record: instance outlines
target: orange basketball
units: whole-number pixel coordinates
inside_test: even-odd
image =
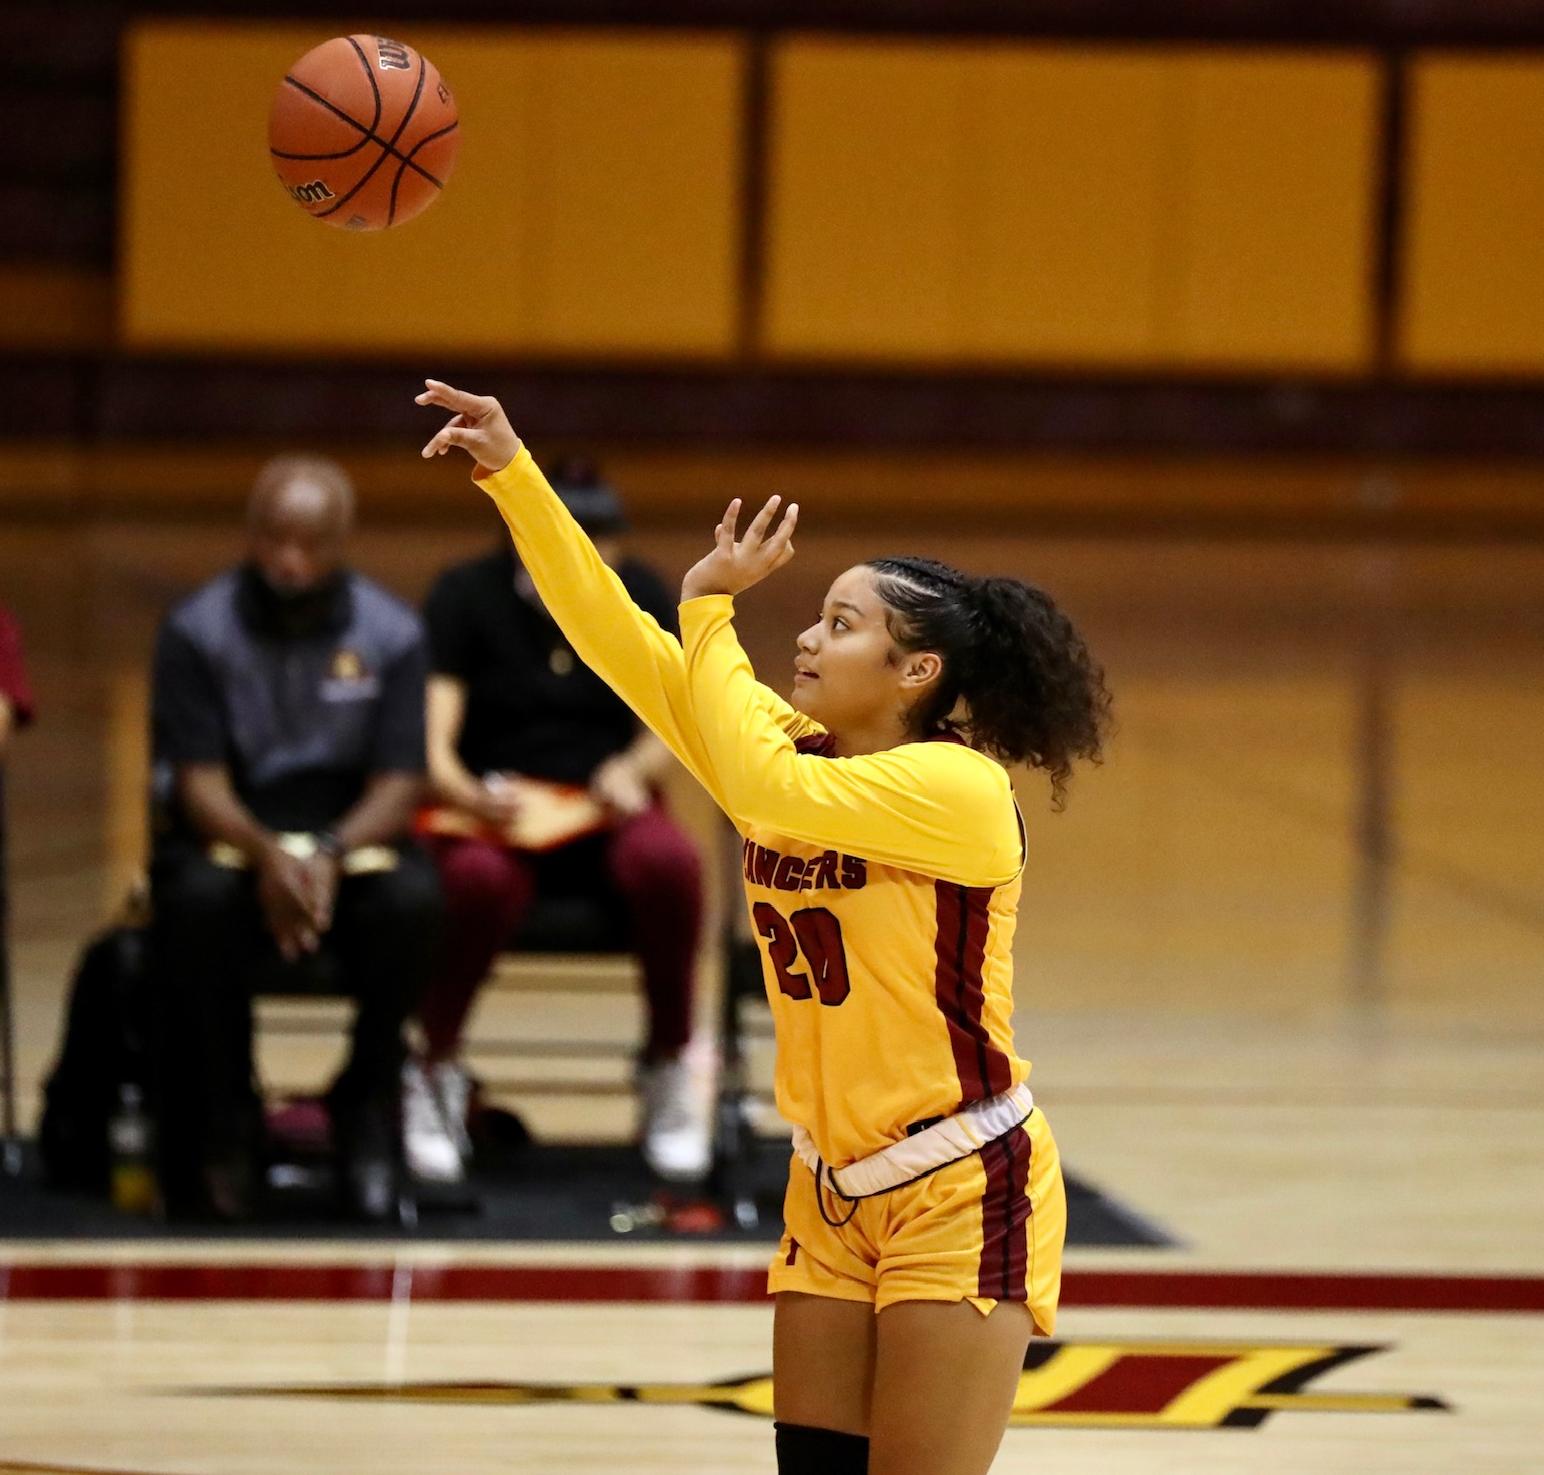
[[[336,37],[306,53],[291,67],[276,91],[269,118],[269,147],[274,168],[289,194],[312,217],[349,230],[377,230],[400,224],[419,214],[435,199],[452,172],[458,145],[458,118],[454,98],[433,64],[407,45],[376,35]]]

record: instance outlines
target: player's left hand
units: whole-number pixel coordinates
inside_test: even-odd
[[[506,467],[520,450],[520,442],[499,402],[492,397],[474,395],[433,379],[425,379],[426,390],[417,396],[415,402],[423,406],[437,406],[453,411],[453,417],[423,448],[421,454],[426,459],[456,447],[466,450],[482,470],[490,474]]]
[[[735,538],[742,500],[733,499],[715,530],[715,548],[687,572],[682,587],[682,601],[713,594],[738,594],[769,576],[790,561],[794,554],[792,539],[798,517],[798,503],[789,503],[779,520],[776,516],[782,499],[774,494],[753,520],[742,539]]]

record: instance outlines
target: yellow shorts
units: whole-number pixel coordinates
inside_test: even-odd
[[[1059,1293],[1066,1204],[1058,1151],[1045,1117],[1037,1107],[1024,1123],[972,1155],[897,1189],[852,1203],[823,1188],[826,1216],[846,1223],[834,1228],[820,1212],[814,1175],[797,1156],[792,1158],[784,1211],[785,1230],[769,1275],[769,1292],[791,1291],[874,1304],[876,1312],[900,1301],[969,1301],[985,1314],[1001,1300],[1027,1303],[1039,1333],[1052,1335]]]

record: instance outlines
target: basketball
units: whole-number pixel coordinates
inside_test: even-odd
[[[399,225],[423,212],[441,192],[453,169],[458,145],[458,118],[454,97],[431,62],[406,44],[384,37],[362,34],[333,38],[301,56],[279,82],[269,117],[269,147],[274,169],[289,195],[312,217],[343,229],[371,231]]]

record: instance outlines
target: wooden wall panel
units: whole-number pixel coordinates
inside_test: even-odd
[[[540,348],[555,351],[721,354],[730,347],[739,294],[742,51],[737,43],[702,37],[573,36],[538,36],[523,42],[532,126],[524,185],[531,219],[521,228],[527,263],[524,315]]]
[[[969,56],[961,156],[960,221],[964,253],[953,274],[960,352],[973,357],[1140,363],[1153,358],[1157,322],[1158,250],[1165,203],[1168,95],[1164,63],[1152,51],[990,50]]]
[[[1376,211],[1379,75],[1369,55],[1222,51],[1192,54],[1173,61],[1178,178],[1170,201],[1176,238],[1167,243],[1162,357],[1189,366],[1306,368],[1347,372],[1369,366],[1373,345],[1372,272]]]
[[[775,58],[765,346],[773,355],[939,361],[1142,359],[1152,353],[1154,233],[1158,217],[1160,66],[1151,56],[1014,47],[932,46],[864,41],[796,40],[783,44]]]
[[[766,326],[767,350],[786,357],[889,358],[936,362],[1358,369],[1370,358],[1378,72],[1365,55],[915,45],[823,40],[791,40],[776,55]]]
[[[268,169],[264,136],[270,92],[290,61],[325,37],[326,28],[168,23],[137,26],[127,41],[120,323],[124,341],[133,347],[357,353],[417,351],[569,354],[629,352],[706,357],[728,351],[736,319],[740,43],[727,38],[481,30],[410,31],[405,37],[433,59],[457,95],[463,126],[460,158],[445,196],[417,221],[383,234],[358,237],[311,222],[286,199]]]
[[[954,202],[962,76],[956,49],[873,42],[794,41],[778,48],[772,67],[773,108],[765,297],[765,346],[774,353],[852,358],[941,357],[953,351],[957,341],[951,287],[962,245]]]
[[[1407,158],[1405,263],[1398,342],[1402,363],[1413,371],[1467,374],[1536,374],[1544,369],[1544,81],[1544,57],[1463,56],[1435,54],[1415,60],[1409,69],[1410,146]]]

